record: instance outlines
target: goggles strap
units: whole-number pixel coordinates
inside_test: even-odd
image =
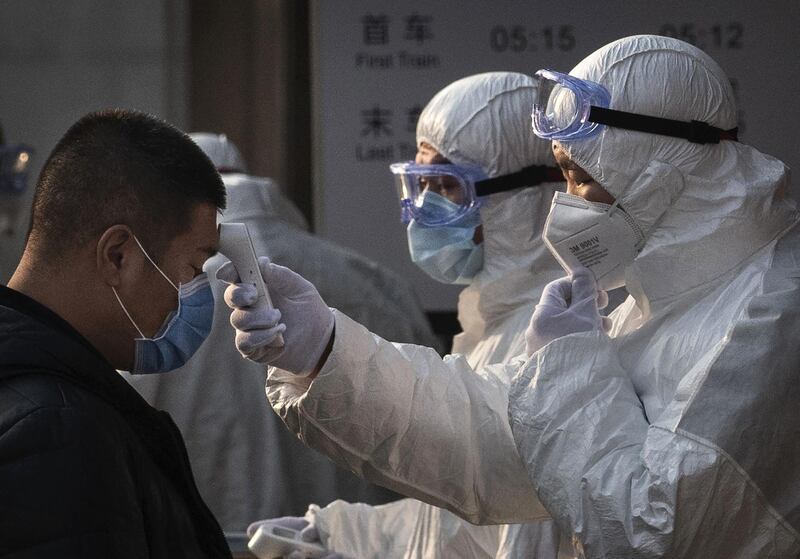
[[[524,168],[517,172],[492,178],[479,181],[475,183],[475,194],[479,197],[501,192],[512,190],[523,187],[530,187],[539,185],[548,182],[563,182],[563,175],[559,168],[542,165],[533,165]]]
[[[723,140],[738,141],[738,128],[723,130],[700,121],[694,120],[687,122],[609,109],[596,106],[591,106],[589,121],[614,127],[686,139],[691,142],[702,144],[711,143],[715,144]]]

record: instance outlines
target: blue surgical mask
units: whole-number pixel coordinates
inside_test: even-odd
[[[212,327],[214,311],[214,301],[207,274],[201,273],[187,283],[176,286],[155,263],[146,252],[135,236],[134,239],[149,261],[159,272],[178,292],[178,308],[167,316],[159,331],[151,338],[146,337],[133,319],[121,300],[115,288],[112,289],[121,307],[140,335],[135,341],[135,353],[134,364],[130,372],[134,374],[157,373],[167,372],[181,367],[192,357],[208,336]]]
[[[408,225],[407,234],[411,258],[413,262],[434,279],[443,283],[456,284],[468,284],[483,267],[483,245],[473,242],[475,230],[480,224],[480,214],[476,211],[463,216],[456,221],[444,226],[425,226],[413,220]],[[439,194],[429,191],[424,194],[423,208],[432,213],[438,211],[451,212],[456,205]]]

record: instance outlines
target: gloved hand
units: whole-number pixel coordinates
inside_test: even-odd
[[[597,289],[595,278],[591,271],[585,268],[578,268],[571,275],[551,282],[545,286],[525,334],[527,355],[531,355],[555,339],[574,333],[594,330],[600,328],[607,332],[611,326],[611,319],[600,315],[598,311],[608,305],[608,296],[605,291]]]
[[[269,523],[279,525],[296,531],[300,531],[300,539],[305,542],[316,543],[322,545],[318,532],[313,522],[303,517],[282,517],[280,518],[257,521],[249,525],[247,529],[247,534],[251,539],[261,525]],[[344,559],[344,556],[338,553],[332,552],[322,556],[322,559]],[[289,554],[286,559],[305,559],[305,555],[298,551]]]
[[[233,311],[229,320],[237,331],[235,341],[237,348],[243,356],[257,362],[272,365],[299,375],[308,375],[314,371],[330,340],[334,326],[334,317],[314,286],[302,277],[289,269],[272,263],[265,257],[259,257],[259,266],[266,286],[275,307],[280,313],[266,309],[256,310],[250,306],[258,299],[255,287],[249,284],[235,283],[240,279],[234,267],[229,261],[217,270],[217,278],[230,284],[224,292],[224,300]],[[270,345],[281,331],[284,335],[284,344],[281,348]],[[282,318],[284,324],[276,324]]]

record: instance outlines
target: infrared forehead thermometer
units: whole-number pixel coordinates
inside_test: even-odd
[[[257,258],[247,226],[243,223],[221,223],[219,227],[219,251],[232,262],[240,278],[240,282],[255,286],[258,298],[250,307],[256,310],[260,310],[264,308],[274,308],[271,298],[262,277]],[[283,335],[279,334],[271,345],[279,347],[284,345]]]
[[[285,557],[292,553],[297,552],[305,559],[312,559],[321,558],[328,554],[327,549],[318,543],[306,542],[301,539],[299,531],[270,522],[266,522],[258,528],[249,542],[248,547],[253,554],[262,559],[272,559],[276,557]]]

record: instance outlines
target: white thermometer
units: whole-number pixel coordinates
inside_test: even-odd
[[[314,559],[321,558],[329,553],[323,546],[317,543],[306,542],[300,539],[300,532],[283,526],[267,522],[259,526],[247,546],[253,554],[262,559],[272,559],[276,557],[285,557],[294,552],[299,552],[305,558]]]
[[[258,299],[251,307],[257,310],[264,308],[274,308],[272,301],[261,274],[256,254],[246,224],[242,223],[220,223],[219,228],[219,251],[231,261],[236,269],[242,283],[248,283],[254,286],[257,292]],[[283,335],[279,334],[269,346],[280,347],[284,345]]]

